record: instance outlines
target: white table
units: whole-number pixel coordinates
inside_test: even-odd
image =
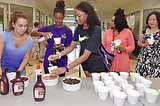
[[[27,87],[22,95],[18,96],[14,96],[10,88],[10,90],[8,95],[0,95],[0,106],[115,106],[113,99],[108,95],[108,98],[105,100],[100,100],[94,90],[93,83],[91,78],[82,77],[82,85],[80,90],[73,92],[65,91],[62,86],[61,80],[63,79],[61,78],[60,77],[58,84],[54,86],[50,87],[46,87],[46,96],[43,102],[36,102],[33,97],[33,90],[34,82],[34,78],[31,78],[29,86]],[[141,97],[137,104],[135,105],[134,106],[143,106],[143,104],[146,106],[160,106],[160,95],[156,103],[152,104],[148,103],[145,99],[144,97]],[[157,90],[160,89],[160,79],[149,79],[153,81],[151,88],[153,88]],[[127,100],[127,98],[124,105],[125,106],[132,106],[134,105],[129,104]],[[134,84],[134,83],[129,80],[129,83]]]

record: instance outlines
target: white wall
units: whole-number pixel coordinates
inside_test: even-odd
[[[0,0],[0,2],[8,3],[19,4],[27,6],[34,6],[35,4],[35,0]]]
[[[160,8],[160,0],[142,0],[142,9],[146,9],[155,8]]]
[[[35,9],[37,9],[41,12],[49,17],[50,16],[48,15],[53,16],[53,10],[51,10],[40,0],[35,0]],[[34,13],[34,15],[35,15],[35,14]]]

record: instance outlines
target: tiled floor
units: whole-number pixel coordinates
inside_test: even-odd
[[[33,74],[29,77],[33,77],[34,75],[34,71],[36,68],[37,64],[40,64],[42,71],[43,69],[43,73],[44,75],[43,63],[39,63],[39,61],[34,59],[31,60],[33,61],[31,61],[33,65],[32,67],[31,65],[31,67],[27,65],[26,68],[26,75],[30,75],[33,71]],[[68,63],[73,62],[77,57],[78,59],[79,53],[79,46],[78,46],[73,50],[75,51],[73,51],[69,54],[68,55],[69,59],[68,57]],[[71,69],[69,73],[66,74],[66,76],[69,76],[72,77],[70,76],[79,77],[79,69],[78,71],[79,67],[79,66],[74,67],[76,68]],[[134,59],[130,59],[131,66],[130,69],[132,71],[136,70],[135,69],[135,67],[137,62],[137,58],[135,56]],[[81,77],[85,77],[85,75],[82,70],[81,68]]]

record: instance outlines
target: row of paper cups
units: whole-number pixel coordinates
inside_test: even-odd
[[[101,72],[100,74],[98,73],[92,73],[92,77],[93,81],[99,81],[101,78],[102,82],[105,78],[106,77],[107,79],[107,75],[109,78],[109,76],[113,78],[113,76],[119,76],[118,73],[114,72],[107,73],[105,72]],[[124,79],[127,80],[129,75],[127,72],[120,72],[120,76]]]
[[[154,103],[156,101],[157,97],[158,96],[152,97],[151,98],[156,98],[152,100],[153,99],[147,99],[148,98],[150,98],[148,94],[147,91],[149,91],[153,93],[155,93],[159,95],[159,93],[156,93],[157,92],[153,89],[148,90],[142,89],[144,88],[139,86],[142,85],[144,85],[150,83],[152,81],[148,80],[144,79],[146,78],[141,78],[141,80],[142,83],[139,84],[138,82],[136,85],[138,92],[135,90],[133,90],[134,87],[130,84],[126,84],[129,82],[121,78],[120,77],[122,76],[117,76],[114,72],[109,74],[108,73],[104,76],[103,77],[101,73],[100,76],[101,74],[101,78],[104,82],[97,80],[99,81],[94,81],[94,83],[95,91],[98,92],[99,98],[104,100],[108,96],[108,92],[109,92],[112,99],[114,97],[112,93],[114,92],[112,91],[120,91],[122,86],[123,93],[124,91],[128,96],[127,95],[128,102],[132,104],[134,104],[138,103],[134,101],[138,101],[139,95],[144,96],[144,92],[146,92],[146,99],[147,101],[151,103]],[[119,83],[116,85],[120,85],[118,86],[115,85],[115,80],[116,81]],[[145,88],[149,88],[151,84],[145,86],[147,87]],[[105,88],[108,87],[108,89],[104,90],[101,89],[103,88]],[[102,88],[99,85],[105,86],[104,85],[107,87],[102,87]],[[131,89],[128,91],[127,93],[127,89]],[[96,83],[100,83],[98,84],[96,86]],[[104,95],[102,97],[99,95]],[[114,100],[116,99],[113,100],[115,101],[118,99]],[[111,77],[109,77],[110,74]],[[106,93],[104,93],[105,90]],[[145,83],[145,84],[141,84],[144,83]],[[117,94],[116,92],[115,95]],[[132,98],[134,97],[135,99]],[[96,74],[95,72],[94,74]],[[114,82],[113,80],[114,78]],[[112,84],[112,88],[111,86]],[[106,94],[107,92],[107,96]],[[152,96],[154,96],[153,94]],[[108,79],[107,77],[108,76]],[[117,80],[116,79],[117,77]],[[103,94],[102,93],[103,91]],[[130,99],[131,98],[133,99]]]

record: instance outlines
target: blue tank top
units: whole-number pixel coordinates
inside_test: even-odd
[[[33,44],[32,38],[30,37],[28,41],[21,47],[16,48],[13,41],[12,32],[13,31],[7,32],[5,31],[1,33],[1,35],[5,45],[4,46],[4,47],[1,59],[1,67],[4,68],[9,68],[10,73],[11,72],[13,72],[17,71],[23,59],[23,57],[24,57],[27,50],[32,48]]]

